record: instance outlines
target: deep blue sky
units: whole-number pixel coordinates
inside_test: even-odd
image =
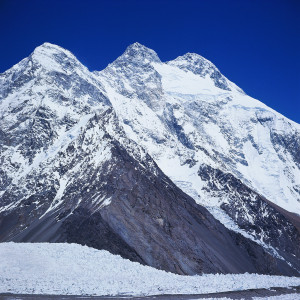
[[[72,0],[0,0],[0,72],[4,71],[31,53],[35,47],[46,41],[57,44],[71,51],[91,70],[100,70],[119,56],[129,44],[137,41],[155,50],[163,61],[170,60],[187,52],[195,52],[212,61],[221,71],[226,76],[251,95],[300,124],[300,0],[260,0],[194,1],[184,0],[180,1],[114,0],[100,1],[84,0],[80,1]]]

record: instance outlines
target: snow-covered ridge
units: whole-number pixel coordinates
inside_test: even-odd
[[[60,244],[34,243],[28,244],[0,243],[0,293],[64,295],[132,295],[136,296],[166,294],[193,294],[223,292],[227,291],[276,287],[282,287],[299,286],[300,278],[251,274],[230,275],[222,275],[182,276],[169,273],[126,260],[102,250],[98,250],[74,244]]]
[[[142,144],[156,160],[165,160],[165,153],[174,160],[179,158],[182,166],[183,162],[191,157],[198,162],[195,168],[199,168],[200,164],[209,161],[214,166],[230,172],[270,200],[289,211],[300,214],[299,180],[300,176],[299,163],[294,147],[287,147],[291,140],[298,141],[300,134],[300,126],[276,112],[259,101],[246,95],[221,74],[217,68],[210,62],[198,55],[189,53],[172,61],[165,63],[144,59],[140,60],[141,55],[135,54],[131,60],[127,60],[125,53],[121,56],[125,63],[119,63],[118,59],[106,69],[96,74],[114,99],[113,106],[119,113],[119,117],[124,120],[125,129],[132,139]],[[158,163],[167,175],[172,176],[170,172]],[[140,116],[133,112],[129,115],[129,110],[139,111]],[[216,83],[216,81],[225,83],[228,88]],[[203,155],[201,148],[207,150],[207,155]],[[152,130],[159,123],[160,130]],[[149,51],[142,47],[141,54]],[[149,132],[146,136],[137,132]],[[150,110],[144,106],[142,102],[146,103]],[[176,178],[179,182],[183,178]],[[202,185],[198,180],[198,187]]]

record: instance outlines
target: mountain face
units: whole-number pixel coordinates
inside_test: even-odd
[[[163,64],[154,51],[136,43],[128,47],[125,52],[103,71],[90,72],[69,51],[45,42],[29,56],[0,76],[0,241],[39,242],[74,242],[106,250],[132,260],[161,269],[181,274],[256,272],[270,274],[297,275],[300,270],[299,230],[300,198],[300,126],[247,95],[241,89],[231,82],[210,62],[199,55],[190,53]]]

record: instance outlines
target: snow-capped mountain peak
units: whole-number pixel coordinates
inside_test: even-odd
[[[152,62],[160,63],[160,60],[158,56],[155,51],[141,44],[136,42],[128,46],[125,51],[115,62],[116,63],[120,63],[125,61],[131,63],[137,64],[141,64],[143,65]]]
[[[127,60],[131,62],[141,63],[154,62],[160,62],[160,60],[158,56],[155,51],[137,42],[134,43],[128,46],[123,55],[118,58],[118,60],[122,59],[123,60]]]
[[[222,228],[232,242],[232,247],[241,254],[241,262],[249,255],[241,250],[235,239],[242,239],[241,245],[249,243],[257,253],[258,261],[264,261],[261,245],[274,257],[287,261],[297,268],[299,233],[290,218],[293,212],[299,213],[300,179],[299,158],[300,128],[260,102],[244,94],[218,70],[216,66],[198,54],[188,53],[166,63],[162,63],[154,51],[138,43],[131,44],[121,56],[101,71],[90,72],[72,53],[58,46],[46,43],[35,49],[32,54],[0,76],[0,162],[0,226],[13,216],[17,219],[18,227],[9,222],[1,240],[13,239],[17,233],[19,240],[28,240],[35,231],[36,217],[42,222],[51,216],[54,226],[61,220],[64,226],[61,230],[68,238],[61,237],[62,241],[88,242],[93,246],[107,249],[145,263],[181,273],[198,272],[203,263],[194,259],[194,251],[202,258],[201,242],[191,243],[203,230],[190,225],[201,220],[193,213],[205,206],[227,229]],[[166,244],[169,238],[182,237],[181,227],[191,238],[187,243],[190,250],[193,265],[169,265],[170,244]],[[161,232],[160,242],[155,239],[154,244],[164,243],[168,259],[156,248],[155,257],[144,249],[150,249],[144,230]],[[251,257],[244,271],[268,272],[266,268],[260,269],[260,264],[254,265]],[[73,224],[81,223],[82,218],[86,218],[85,228],[91,235],[80,229],[81,237]],[[186,254],[177,254],[178,261],[185,261]],[[213,217],[206,212],[214,232]],[[186,210],[189,201],[193,217]],[[224,270],[213,266],[209,266],[209,270]],[[212,235],[207,233],[207,243],[211,241]],[[217,261],[212,257],[203,261]],[[190,252],[183,246],[182,253]],[[24,234],[22,227],[28,226]],[[228,233],[228,229],[239,233]]]
[[[33,54],[37,55],[44,55],[49,56],[55,54],[63,53],[73,58],[75,58],[75,57],[69,50],[65,49],[62,47],[55,44],[49,43],[50,42],[46,42],[38,46],[34,49]]]
[[[186,53],[185,55],[177,57],[176,59],[167,62],[168,65],[175,66],[185,71],[189,71],[204,78],[208,75],[213,81],[216,87],[225,90],[230,91],[234,89],[237,89],[242,92],[242,91],[233,84],[223,75],[221,73],[215,65],[211,62],[200,55],[195,53]]]
[[[69,74],[73,72],[88,72],[88,69],[78,61],[76,57],[69,51],[59,46],[47,42],[37,47],[29,57],[30,61],[48,72],[54,71],[62,73]]]
[[[181,56],[179,56],[175,59],[168,62],[167,61],[168,64],[180,66],[181,65],[191,65],[189,66],[196,65],[198,67],[202,66],[204,70],[205,69],[216,68],[216,66],[211,62],[202,56],[196,53],[193,53],[189,52]]]
[[[144,46],[138,43],[131,44],[133,45],[128,46],[124,53],[113,62],[107,66],[107,68],[99,72],[95,71],[94,73],[98,78],[100,82],[106,85],[106,89],[115,89],[120,94],[131,99],[134,98],[139,98],[149,106],[157,110],[160,108],[161,104],[162,87],[161,76],[154,67],[154,65],[161,65],[161,62],[155,51]],[[108,79],[104,82],[100,79],[104,77]]]

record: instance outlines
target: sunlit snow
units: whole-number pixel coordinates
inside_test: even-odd
[[[169,294],[197,294],[261,288],[296,286],[300,284],[300,278],[251,274],[242,274],[238,275],[230,274],[226,275],[216,274],[198,276],[183,276],[165,272],[127,260],[103,250],[98,250],[74,244],[20,243],[0,243],[0,293],[47,294],[72,295],[146,295]]]

